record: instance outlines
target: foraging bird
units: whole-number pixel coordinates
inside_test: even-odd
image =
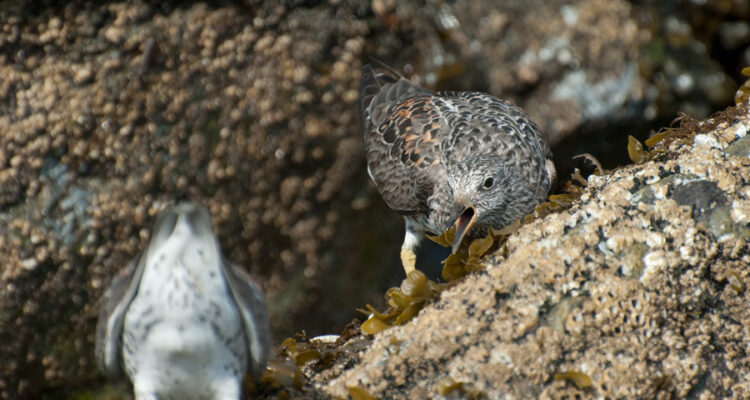
[[[433,92],[413,84],[392,70],[377,74],[369,64],[362,69],[359,91],[360,128],[363,134],[369,175],[389,207],[405,218],[406,232],[401,252],[401,259],[407,275],[413,270],[416,262],[415,250],[426,232],[438,234],[452,227],[456,228],[452,249],[454,254],[464,238],[486,234],[490,227],[500,229],[532,211],[547,195],[556,177],[551,151],[539,128],[521,108],[487,94],[476,92]]]
[[[115,279],[103,297],[97,329],[96,356],[100,369],[111,377],[122,376],[122,366],[133,384],[136,400],[158,399],[240,399],[241,384],[246,372],[259,377],[265,366],[271,346],[266,304],[262,293],[244,272],[224,261],[212,228],[209,213],[204,207],[189,203],[181,203],[160,212],[147,250]]]

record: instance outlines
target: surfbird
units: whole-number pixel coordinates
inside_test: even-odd
[[[206,208],[192,203],[184,202],[166,209],[158,215],[148,248],[115,278],[103,297],[97,329],[96,356],[100,369],[110,377],[122,376],[124,371],[132,382],[136,399],[240,399],[243,376],[248,373],[258,377],[263,370],[271,347],[267,309],[262,292],[242,270],[226,262],[223,258]]]
[[[540,129],[521,108],[485,93],[462,91],[433,92],[411,83],[402,76],[384,65],[377,68],[385,71],[378,72],[370,65],[364,65],[359,88],[360,129],[363,135],[369,175],[388,206],[405,218],[406,232],[401,251],[401,259],[407,275],[414,269],[416,261],[415,250],[426,233],[438,234],[452,227],[456,229],[452,249],[455,254],[463,239],[487,234],[489,227],[500,229],[532,211],[547,195],[556,177],[551,151]]]

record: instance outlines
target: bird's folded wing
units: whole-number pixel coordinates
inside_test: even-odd
[[[222,264],[228,284],[241,316],[251,354],[248,360],[248,372],[252,375],[257,377],[262,373],[268,359],[271,347],[271,339],[267,306],[261,289],[255,285],[248,274],[240,268],[225,261]]]
[[[360,118],[368,161],[368,170],[379,191],[384,199],[392,209],[403,214],[419,213],[428,210],[426,200],[431,195],[436,181],[445,178],[438,151],[441,133],[445,130],[445,121],[440,111],[433,102],[433,98],[429,91],[412,84],[403,78],[381,74],[375,75],[370,66],[364,66],[360,83]]]
[[[102,298],[101,301],[99,318],[97,324],[95,348],[95,357],[100,371],[109,377],[114,378],[122,376],[122,363],[121,348],[124,319],[125,314],[136,293],[145,265],[145,257],[138,257],[132,261],[113,278],[112,282]]]

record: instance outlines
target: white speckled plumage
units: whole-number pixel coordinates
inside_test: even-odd
[[[138,263],[134,263],[115,279],[103,298],[97,334],[96,353],[100,368],[110,376],[122,375],[122,367],[133,384],[136,399],[240,399],[241,383],[246,371],[257,376],[262,372],[270,349],[270,338],[266,306],[261,292],[244,273],[224,261],[210,223],[210,218],[205,208],[189,203],[183,203],[163,211],[158,217],[150,244]]]
[[[402,256],[407,274],[413,266],[414,249],[426,232],[437,234],[454,225],[458,233],[454,244],[454,252],[462,238],[485,234],[490,227],[501,228],[532,211],[536,205],[545,199],[556,176],[551,152],[540,130],[522,109],[490,95],[477,92],[432,92],[411,83],[391,70],[377,74],[369,64],[362,70],[359,98],[360,127],[364,138],[369,174],[384,199],[391,209],[404,216],[407,230],[402,250]]]

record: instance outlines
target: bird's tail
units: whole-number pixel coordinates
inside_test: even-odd
[[[367,64],[363,67],[360,80],[358,106],[361,132],[364,134],[370,130],[372,126],[379,123],[387,104],[395,104],[404,99],[422,94],[431,94],[427,90],[411,83],[407,79],[391,68],[379,61],[373,59],[374,63],[383,68],[386,72],[377,74],[371,64]]]

